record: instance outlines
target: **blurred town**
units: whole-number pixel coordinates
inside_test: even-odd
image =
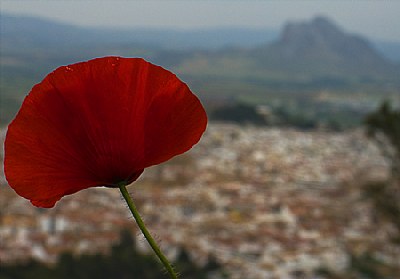
[[[182,246],[200,264],[212,256],[227,270],[230,278],[314,278],[324,270],[340,273],[350,265],[352,255],[360,255],[367,251],[392,266],[399,265],[400,247],[390,243],[394,228],[377,217],[372,205],[364,196],[361,188],[364,182],[385,180],[388,175],[388,164],[378,149],[361,128],[347,132],[304,131],[288,128],[241,126],[233,124],[211,123],[199,144],[188,153],[175,158],[167,163],[147,169],[140,179],[128,188],[150,230],[154,234],[169,257],[173,258]],[[0,209],[0,262],[4,264],[33,258],[46,263],[54,263],[62,251],[69,251],[75,254],[90,253],[108,253],[110,246],[117,241],[121,230],[126,227],[136,236],[138,248],[144,252],[149,251],[117,189],[103,188],[92,188],[64,198],[53,209],[41,209],[33,207],[28,201],[18,196],[7,186],[3,175],[1,182]]]

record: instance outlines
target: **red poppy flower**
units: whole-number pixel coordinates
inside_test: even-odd
[[[40,207],[53,207],[56,202],[64,196],[90,187],[101,186],[117,187],[118,183],[125,182],[130,183],[136,180],[145,168],[165,161],[188,150],[199,140],[207,125],[206,114],[200,102],[187,86],[172,73],[160,67],[137,58],[104,57],[67,66],[60,67],[45,77],[43,81],[33,87],[13,122],[9,125],[5,142],[5,173],[10,186],[20,195],[30,200],[33,205]]]

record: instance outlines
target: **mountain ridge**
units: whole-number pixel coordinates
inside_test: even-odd
[[[177,49],[165,47],[161,44],[156,44],[151,34],[147,34],[154,42],[133,40],[131,32],[129,36],[114,31],[98,30],[93,34],[91,30],[57,24],[47,26],[51,21],[40,21],[41,28],[35,30],[35,24],[29,24],[25,21],[19,21],[20,26],[3,26],[6,19],[2,14],[1,39],[0,44],[1,66],[0,84],[2,108],[0,118],[10,120],[17,110],[23,98],[34,84],[39,82],[47,74],[59,66],[87,60],[97,57],[113,55],[131,57],[142,57],[153,63],[160,65],[174,72],[188,84],[201,98],[209,103],[216,103],[242,99],[247,102],[268,103],[273,95],[275,99],[290,98],[311,98],[322,91],[327,92],[339,93],[343,96],[356,92],[367,92],[372,95],[390,96],[398,93],[400,86],[400,66],[389,62],[376,51],[368,40],[360,36],[348,33],[326,18],[318,18],[305,22],[288,23],[276,39],[269,41],[263,38],[263,43],[251,46],[233,45],[217,48],[185,48],[183,42],[175,41],[182,47]],[[163,39],[170,39],[169,34],[164,32]],[[203,41],[208,34],[202,34]],[[47,42],[48,37],[52,40],[51,44]],[[69,31],[63,32],[66,27]]]
[[[179,73],[195,76],[217,76],[221,78],[236,78],[240,76],[249,76],[258,81],[279,80],[283,81],[310,82],[317,80],[333,80],[355,82],[371,81],[375,82],[387,80],[398,81],[400,74],[400,66],[393,63],[378,53],[367,39],[361,36],[347,33],[328,19],[323,17],[318,17],[306,22],[288,23],[283,29],[278,39],[270,43],[248,49],[242,49],[220,50],[211,54],[209,53],[199,54],[188,59],[176,68]]]
[[[339,27],[328,18],[320,16],[306,22],[291,22],[286,24],[278,40],[264,47],[255,48],[255,57],[264,57],[264,62],[270,62],[277,69],[289,72],[293,74],[306,71],[310,71],[314,73],[318,76],[331,76],[344,78],[348,75],[366,78],[392,76],[390,72],[399,70],[400,68],[380,54],[367,39],[362,36],[348,33]]]
[[[12,41],[14,45],[20,43],[21,33],[31,41],[28,42],[42,47],[45,38],[48,45],[55,46],[62,46],[62,44],[73,45],[81,45],[91,43],[105,43],[110,44],[133,43],[150,47],[155,47],[169,49],[205,49],[214,50],[220,48],[232,46],[247,47],[276,39],[278,32],[274,30],[236,27],[223,27],[189,30],[185,30],[161,28],[115,28],[83,27],[61,22],[37,17],[27,16],[16,16],[8,14],[2,14],[1,19],[2,27],[0,31],[3,38]],[[58,36],[63,33],[63,37]]]
[[[3,12],[0,17],[2,29],[0,29],[2,41],[9,41],[8,46],[0,42],[2,48],[12,47],[14,48],[27,43],[36,47],[43,47],[44,44],[55,47],[61,47],[75,45],[83,45],[92,43],[105,43],[109,44],[134,43],[141,46],[153,48],[158,47],[169,49],[181,50],[194,49],[215,50],[223,48],[250,48],[273,42],[279,37],[279,31],[274,29],[233,27],[220,27],[189,30],[158,28],[113,28],[83,27],[51,19],[37,17],[33,16],[15,15]],[[373,40],[373,47],[393,62],[400,63],[400,42],[376,40]]]

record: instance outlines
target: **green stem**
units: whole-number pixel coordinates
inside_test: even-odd
[[[137,210],[135,205],[128,192],[126,188],[126,184],[121,182],[118,186],[122,194],[122,195],[127,203],[129,208],[139,227],[145,237],[153,250],[156,254],[166,269],[169,274],[171,278],[176,279],[178,278],[176,274],[168,260],[161,251],[156,242],[151,235],[147,229],[144,223]]]

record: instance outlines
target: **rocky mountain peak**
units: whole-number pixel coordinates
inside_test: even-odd
[[[281,43],[286,44],[305,45],[305,46],[326,44],[326,43],[334,41],[338,39],[342,39],[345,35],[343,31],[338,28],[335,24],[328,19],[324,17],[315,17],[312,21],[308,22],[290,22],[286,24],[283,30],[280,40]]]
[[[272,48],[277,55],[284,61],[293,62],[301,60],[306,60],[310,63],[323,63],[327,65],[335,65],[340,68],[346,65],[346,68],[365,71],[367,68],[373,71],[378,70],[383,70],[390,64],[378,53],[377,53],[368,40],[360,36],[347,33],[326,17],[318,16],[310,21],[304,22],[289,22],[284,28],[278,41],[274,43]]]

